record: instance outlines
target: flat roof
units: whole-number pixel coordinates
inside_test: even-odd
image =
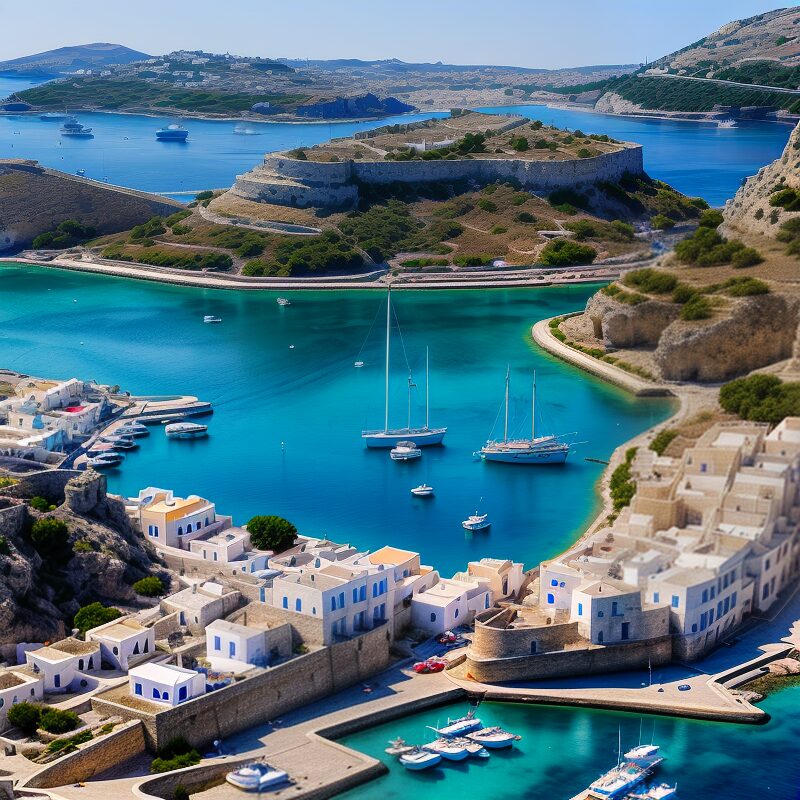
[[[148,629],[135,620],[130,619],[116,621],[107,627],[103,627],[99,629],[87,631],[87,635],[96,636],[111,639],[116,641],[120,641],[130,637],[135,636]]]
[[[249,638],[259,636],[264,634],[264,628],[257,628],[225,620],[218,619],[206,626],[206,632],[213,631],[227,632],[232,633]]]
[[[87,655],[95,652],[100,648],[96,642],[88,642],[79,640],[73,637],[69,637],[51,644],[48,649],[56,650],[71,655]]]
[[[419,557],[418,553],[393,547],[388,545],[379,549],[368,555],[368,560],[374,564],[385,564],[398,565],[414,558]]]
[[[175,665],[150,662],[131,668],[128,673],[129,677],[134,678],[140,678],[162,684],[172,685],[173,686],[191,679],[198,674],[196,671],[179,667]]]

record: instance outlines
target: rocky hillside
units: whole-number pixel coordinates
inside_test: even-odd
[[[793,132],[781,156],[770,164],[764,167],[755,175],[749,178],[726,205],[724,213],[727,228],[740,232],[775,237],[784,223],[800,216],[800,131],[799,124]]]
[[[57,640],[70,631],[72,618],[81,606],[98,600],[106,604],[136,605],[137,598],[131,587],[135,581],[154,572],[169,577],[158,563],[157,555],[133,529],[120,501],[106,496],[106,478],[92,471],[77,475],[73,472],[56,470],[32,475],[0,490],[0,660],[14,659],[15,644],[20,641],[37,642]],[[59,520],[66,525],[66,536],[53,535],[48,538],[36,533],[35,523],[43,519]],[[54,506],[53,510],[37,511],[30,504],[34,497],[33,505],[46,508],[42,500]]]
[[[64,47],[18,58],[0,62],[0,72],[14,72],[27,75],[50,75],[81,69],[95,69],[111,65],[125,64],[151,57],[146,54],[118,44],[102,43],[92,43],[90,44]]]

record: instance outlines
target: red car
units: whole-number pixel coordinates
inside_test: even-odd
[[[420,674],[438,673],[444,670],[446,665],[446,662],[440,659],[434,658],[430,658],[425,661],[414,663],[413,668],[414,672]]]

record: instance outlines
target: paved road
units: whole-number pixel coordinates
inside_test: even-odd
[[[721,79],[695,77],[691,76],[684,76],[672,74],[663,74],[661,75],[639,75],[636,77],[645,78],[661,78],[692,81],[716,84],[733,87],[794,95],[800,95],[800,89],[794,89],[756,84],[752,84]]]

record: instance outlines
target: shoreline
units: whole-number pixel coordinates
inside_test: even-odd
[[[473,273],[474,277],[457,277],[424,280],[417,274],[408,275],[406,279],[390,276],[392,280],[385,280],[389,274],[368,273],[369,279],[364,281],[365,275],[298,278],[250,278],[242,276],[213,276],[208,273],[196,273],[124,262],[104,263],[63,258],[49,260],[18,257],[0,258],[0,264],[35,266],[149,281],[187,287],[245,291],[383,289],[390,283],[393,289],[415,289],[428,290],[500,288],[530,288],[607,282],[618,277],[621,269],[637,267],[640,262],[613,265],[567,269],[548,273],[545,268],[520,268],[497,274]]]

